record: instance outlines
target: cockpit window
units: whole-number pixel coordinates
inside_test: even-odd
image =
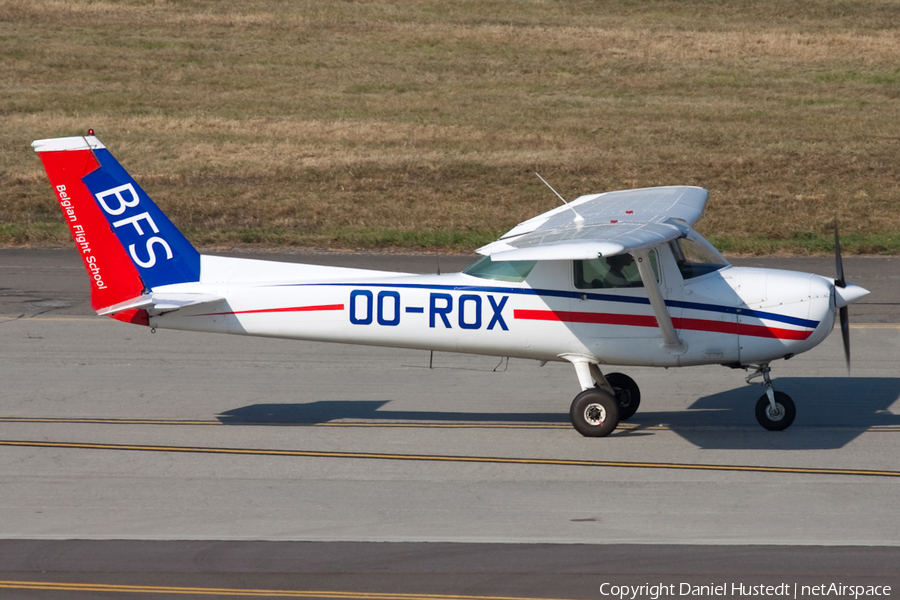
[[[708,242],[693,231],[686,237],[670,242],[671,249],[682,276],[685,280],[701,276],[721,269],[729,265],[726,259]]]
[[[467,268],[463,272],[471,276],[508,282],[520,282],[524,281],[536,264],[536,261],[492,261],[489,256],[485,256]]]
[[[575,288],[580,289],[619,288],[644,287],[636,262],[630,254],[622,254],[604,258],[574,261],[574,272]],[[659,277],[655,250],[649,253],[651,263],[658,282]]]

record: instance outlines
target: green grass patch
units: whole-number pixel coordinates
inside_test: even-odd
[[[69,244],[51,189],[29,144],[34,139],[83,134],[89,127],[197,245],[312,246],[470,251],[526,219],[559,205],[533,174],[539,171],[564,197],[629,188],[684,184],[710,189],[710,201],[700,229],[735,253],[827,253],[828,226],[836,216],[848,234],[847,252],[896,252],[900,220],[900,188],[896,169],[900,119],[900,4],[883,0],[828,0],[786,3],[781,0],[703,0],[512,2],[502,0],[321,2],[311,0],[185,1],[0,0],[0,105],[5,143],[0,146],[0,243],[11,245]]]

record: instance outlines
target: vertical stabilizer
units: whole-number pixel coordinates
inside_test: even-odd
[[[95,136],[37,140],[32,145],[41,158],[65,218],[91,279],[91,306],[98,311],[130,300],[153,288],[169,284],[200,281],[200,255]],[[127,315],[121,313],[115,318],[140,322],[141,314]]]

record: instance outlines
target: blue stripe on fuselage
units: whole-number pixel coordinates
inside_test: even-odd
[[[580,299],[647,305],[651,304],[648,298],[643,298],[584,292],[575,292],[547,289],[483,286],[388,283],[342,283],[318,283],[284,284],[274,287],[307,286],[370,287],[383,288],[426,289],[448,291],[470,291]],[[794,317],[763,311],[751,310],[753,309],[673,300],[666,300],[665,303],[668,307],[745,316],[814,329],[819,325],[818,321]]]

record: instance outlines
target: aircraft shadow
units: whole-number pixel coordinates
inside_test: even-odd
[[[684,411],[660,412],[640,411],[628,422],[647,427],[663,424],[698,447],[712,449],[765,449],[788,450],[831,449],[843,447],[870,428],[878,426],[900,426],[900,416],[888,410],[900,397],[900,378],[859,378],[855,377],[813,378],[780,377],[773,381],[776,390],[786,392],[794,399],[798,414],[792,426],[783,432],[769,432],[760,427],[755,418],[755,404],[763,392],[762,386],[745,386],[700,398]]]
[[[304,404],[256,404],[227,411],[217,416],[221,423],[229,425],[269,425],[278,426],[322,424],[343,420],[357,421],[361,420],[379,422],[457,422],[479,424],[492,422],[522,424],[568,423],[568,413],[510,413],[403,411],[379,410],[390,401],[318,401]]]
[[[783,432],[769,432],[759,427],[754,414],[756,401],[762,394],[762,387],[746,385],[698,399],[687,410],[669,411],[640,410],[628,423],[639,426],[639,431],[621,431],[614,436],[651,435],[646,428],[663,425],[698,447],[710,449],[755,449],[788,450],[833,449],[844,446],[873,426],[900,426],[900,416],[888,410],[900,397],[900,378],[785,378],[775,379],[776,390],[787,392],[794,400],[799,413],[792,427]],[[382,410],[390,401],[349,401],[321,401],[299,404],[256,404],[234,409],[218,415],[219,422],[228,425],[256,425],[289,426],[323,424],[340,421],[395,422],[540,424],[568,422],[568,412],[534,413],[503,413]],[[648,399],[644,405],[652,408],[652,399]]]

